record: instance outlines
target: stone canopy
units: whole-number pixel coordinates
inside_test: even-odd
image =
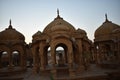
[[[103,65],[104,64],[106,63],[104,62],[108,63],[112,63],[108,66],[113,65],[115,64],[113,63],[118,63],[119,65],[120,59],[120,26],[114,23],[113,23],[107,19],[107,14],[105,15],[106,19],[105,22],[96,30],[94,35],[95,37],[94,41],[95,53],[97,57],[97,60],[96,60],[98,63]]]
[[[54,75],[57,75],[59,71],[58,72],[58,68],[62,67],[63,68],[67,67],[67,69],[65,69],[71,77],[74,73],[73,67],[75,67],[74,64],[78,66],[76,70],[76,72],[82,70],[80,69],[84,70],[84,65],[82,64],[88,64],[88,63],[83,61],[83,59],[85,59],[84,55],[90,55],[90,51],[92,42],[88,39],[87,34],[85,31],[79,28],[76,30],[74,26],[73,26],[62,18],[60,17],[59,12],[57,16],[51,23],[50,23],[47,25],[43,31],[44,32],[39,31],[34,34],[33,36],[31,49],[32,49],[34,65],[34,72],[41,72],[43,71],[47,73],[48,67],[49,65],[49,71],[52,71]],[[62,47],[64,49],[63,52],[62,52],[55,50],[59,47]],[[58,66],[60,65],[67,65],[65,66]],[[64,69],[60,70],[64,72]],[[58,59],[57,57],[59,57],[59,61]],[[49,48],[50,50],[50,51],[48,50]],[[57,54],[60,53],[62,54]],[[40,67],[40,71],[39,69]],[[49,62],[50,61],[52,62]]]
[[[24,35],[13,28],[11,24],[11,20],[10,19],[10,23],[8,27],[9,28],[7,28],[4,30],[0,32],[0,67],[3,68],[4,68],[4,67],[14,71],[14,68],[19,67],[21,71],[22,70],[25,70],[26,68],[26,46],[25,39]]]

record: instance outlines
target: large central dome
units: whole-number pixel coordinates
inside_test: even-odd
[[[64,20],[62,20],[64,19],[60,17],[59,14],[58,15],[54,20],[55,21],[53,21],[49,24],[47,25],[43,32],[46,33],[57,31],[75,31],[75,29],[71,24]]]

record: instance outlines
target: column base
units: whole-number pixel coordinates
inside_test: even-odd
[[[21,69],[23,71],[27,70],[27,67],[26,66],[22,66]]]
[[[77,74],[83,72],[85,69],[86,68],[82,65],[80,65],[77,70],[76,72]]]
[[[8,66],[8,69],[9,71],[13,71],[14,68],[12,66]]]
[[[71,77],[75,77],[75,70],[73,69],[69,69],[69,76]]]
[[[33,74],[38,74],[39,73],[39,69],[35,66],[33,68]]]
[[[40,71],[44,71],[45,69],[45,67],[40,67]]]
[[[54,78],[57,77],[57,73],[56,69],[52,69],[54,70],[51,70],[52,75]]]

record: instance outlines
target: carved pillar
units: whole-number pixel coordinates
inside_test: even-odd
[[[41,67],[40,69],[43,71],[45,70],[45,58],[44,51],[45,53],[44,49],[44,46],[41,42],[39,46],[40,46],[40,53],[39,51],[40,55]]]
[[[118,57],[119,63],[120,65],[120,39],[117,44],[118,44],[118,50],[117,48],[118,53]]]
[[[120,53],[120,41],[119,39],[118,46],[118,53]],[[118,54],[119,56],[119,64],[120,62],[120,54]]]
[[[64,57],[65,55],[65,63],[68,63],[68,59],[67,54],[68,54],[66,50],[65,49],[64,55],[65,53]]]
[[[54,77],[58,76],[57,75],[56,68],[55,69],[56,59],[55,48],[54,49],[53,45],[49,46],[51,47],[51,52],[50,50],[52,61],[52,71],[51,71]]]
[[[82,51],[83,53],[82,46],[82,40],[80,39],[81,40],[77,40],[78,44],[79,57],[79,66],[77,72],[80,72],[84,70],[83,59]]]
[[[23,48],[24,55],[23,53],[24,59],[23,61],[24,69],[28,68],[27,67],[27,54],[25,46]]]
[[[20,54],[20,65],[22,68],[23,70],[23,62],[24,58],[23,53],[22,51]]]
[[[45,65],[48,65],[48,55],[47,50],[46,48],[44,52],[44,56],[45,60],[44,58],[45,62]]]
[[[98,63],[99,65],[102,61],[102,50],[101,52],[102,49],[100,44],[97,46],[99,47],[97,53],[98,51]]]
[[[98,51],[98,47],[95,43],[94,45],[94,53],[93,51],[94,56],[94,60],[97,65],[98,63],[98,53],[97,49]]]
[[[26,69],[26,55],[24,49],[22,49],[19,56],[20,56],[20,61],[21,69],[24,70]]]
[[[68,50],[68,55],[69,59],[68,62],[69,66],[68,64],[69,68],[69,73],[70,77],[71,77],[75,76],[75,72],[73,68],[73,50],[72,45],[67,46],[69,47]]]
[[[9,64],[8,69],[11,70],[13,69],[12,62],[12,52],[10,51],[8,52],[9,58]]]
[[[2,58],[2,53],[0,51],[0,68],[2,67],[1,56]]]
[[[99,48],[100,50],[99,46],[100,48],[99,44],[95,44],[95,48],[96,60],[97,60],[96,63],[99,64],[100,62],[100,55]]]
[[[36,73],[34,74],[38,73],[38,69],[37,58],[36,54],[35,47],[32,48],[33,60],[33,73]]]

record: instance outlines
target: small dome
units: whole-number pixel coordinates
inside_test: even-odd
[[[114,30],[118,28],[120,28],[120,26],[111,22],[110,20],[109,22],[106,16],[106,20],[95,32],[95,37],[99,37],[105,35],[103,36],[108,35],[110,35],[113,31]]]
[[[81,34],[86,34],[84,35],[88,34],[84,31],[86,30],[83,30],[79,28],[78,27],[77,32],[79,32]]]
[[[0,40],[25,40],[25,37],[22,35],[24,34],[22,34],[16,30],[12,28],[11,21],[9,27],[5,29],[5,30],[0,32]]]
[[[63,21],[63,17],[62,19],[58,14],[57,18],[53,19],[55,20],[53,21],[49,24],[47,25],[43,32],[46,33],[52,32],[55,31],[62,31],[60,30],[65,31],[75,31],[75,29],[71,24],[64,20]]]
[[[36,32],[32,37],[34,38],[37,37],[41,35],[41,31]]]

